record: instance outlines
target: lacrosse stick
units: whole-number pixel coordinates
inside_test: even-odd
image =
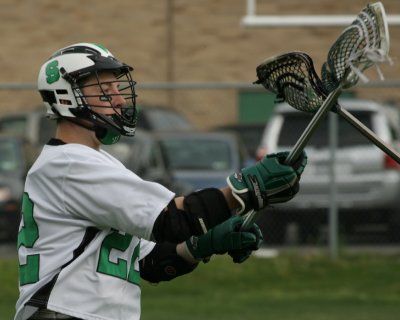
[[[293,163],[301,154],[316,128],[329,110],[335,111],[357,129],[372,142],[400,163],[400,155],[381,140],[370,130],[347,111],[338,105],[337,100],[343,90],[354,86],[361,77],[365,82],[366,78],[362,73],[367,68],[378,63],[388,60],[389,38],[387,23],[384,9],[382,3],[378,2],[369,5],[361,11],[354,22],[344,30],[329,51],[327,60],[322,67],[322,81],[318,78],[311,59],[307,54],[299,52],[293,52],[269,59],[265,61],[257,67],[258,80],[254,83],[261,84],[268,90],[276,94],[281,101],[286,101],[293,107],[302,111],[315,112],[315,115],[297,142],[287,158],[286,163]],[[244,229],[249,228],[257,216],[257,212],[249,212],[242,227]]]

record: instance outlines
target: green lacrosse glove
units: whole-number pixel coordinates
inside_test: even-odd
[[[248,230],[246,231],[253,233],[256,237],[256,241],[254,245],[245,249],[235,250],[228,251],[228,253],[232,258],[234,263],[241,263],[248,259],[253,251],[254,251],[259,249],[263,241],[263,236],[261,231],[257,224],[253,224],[253,226]]]
[[[186,246],[189,252],[193,257],[195,259],[200,261],[206,259],[214,254],[223,254],[229,252],[233,252],[247,249],[251,250],[259,246],[258,242],[260,241],[256,234],[252,231],[241,231],[240,228],[244,220],[242,216],[235,215],[222,223],[212,228],[206,233],[198,237],[193,236],[186,241]]]
[[[286,202],[293,198],[299,190],[299,180],[307,162],[307,157],[304,151],[295,164],[289,165],[283,164],[289,152],[280,152],[280,153],[268,155],[254,165],[244,168],[238,173],[232,174],[227,178],[227,182],[232,191],[233,196],[237,199],[241,206],[238,211],[239,215],[245,213],[251,210],[260,210],[270,204]]]

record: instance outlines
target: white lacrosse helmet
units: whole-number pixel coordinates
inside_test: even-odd
[[[87,128],[95,131],[102,143],[109,144],[100,139],[112,132],[114,136],[122,135],[133,136],[135,132],[137,114],[136,107],[135,81],[133,81],[131,75],[132,67],[119,61],[103,46],[90,43],[77,43],[61,49],[54,53],[41,67],[38,78],[38,88],[47,110],[48,117],[53,119],[64,118],[84,126],[80,119],[91,122],[92,126]],[[87,104],[86,99],[82,92],[84,80],[91,76],[96,76],[100,89],[101,85],[98,74],[105,71],[113,72],[118,83],[119,93],[128,103],[121,110],[110,115],[100,114],[92,110],[91,106]],[[112,97],[103,92],[99,97],[100,102],[110,101],[109,108],[115,109],[111,102]],[[111,139],[114,144],[115,137]]]

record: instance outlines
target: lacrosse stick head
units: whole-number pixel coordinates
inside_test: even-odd
[[[260,64],[256,69],[258,80],[253,83],[262,84],[267,90],[276,94],[278,101],[287,101],[293,107],[301,111],[314,112],[321,106],[326,96],[322,90],[322,83],[315,71],[312,59],[306,53],[300,52],[292,52],[272,57]]]
[[[337,88],[340,84],[344,88],[348,88],[354,86],[360,78],[365,81],[368,79],[361,73],[366,69],[378,63],[381,63],[390,60],[388,55],[390,44],[387,20],[384,8],[381,2],[377,2],[368,5],[361,11],[351,25],[346,28],[330,49],[327,57],[327,61],[322,65],[321,76],[325,91],[330,92]]]

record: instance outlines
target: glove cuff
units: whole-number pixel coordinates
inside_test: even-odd
[[[240,206],[236,211],[236,214],[241,215],[245,214],[246,213],[251,210],[250,206],[246,200],[248,200],[248,188],[245,188],[239,189],[235,187],[230,178],[232,177],[228,176],[226,180],[229,187],[232,191],[232,196],[236,199]]]

